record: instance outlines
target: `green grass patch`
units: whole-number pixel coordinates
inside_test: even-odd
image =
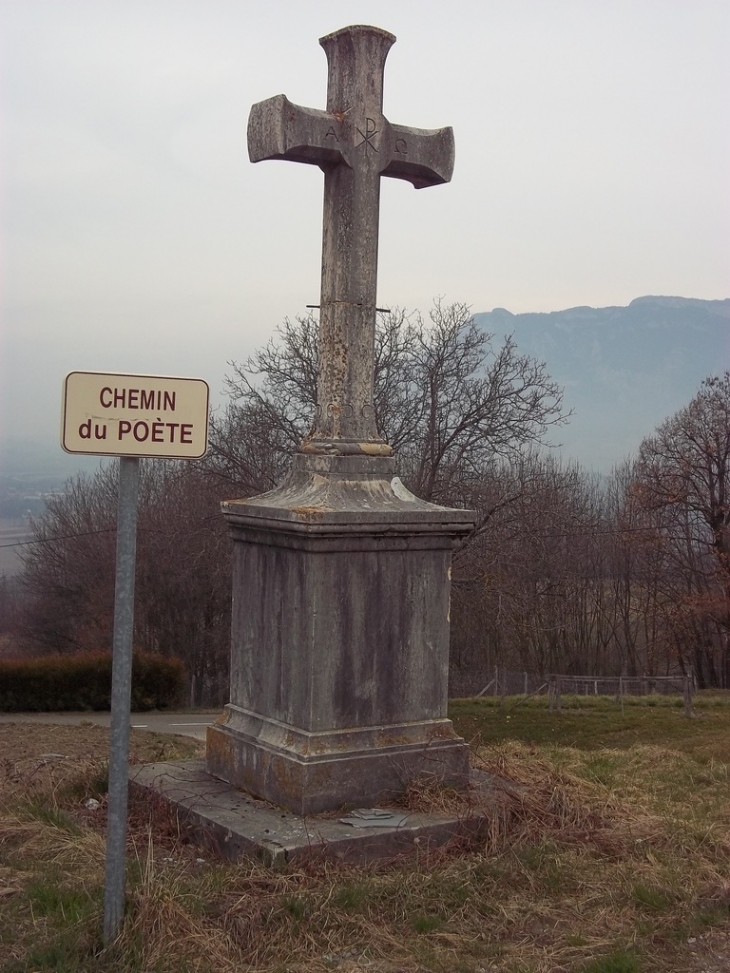
[[[365,911],[370,903],[370,891],[366,884],[344,884],[333,896],[333,904],[335,908],[340,909],[346,912],[361,912]]]
[[[632,897],[635,904],[642,910],[659,913],[668,911],[673,905],[676,898],[663,889],[638,883],[634,887]]]
[[[306,920],[311,909],[306,900],[300,897],[293,896],[285,898],[282,904],[285,912],[297,921],[301,921]]]
[[[79,824],[67,811],[41,798],[36,798],[26,805],[28,815],[49,826],[73,835],[82,833]]]
[[[444,921],[438,916],[428,915],[416,916],[412,918],[412,925],[415,931],[420,934],[425,934],[434,932],[442,927]]]
[[[458,732],[471,743],[491,744],[509,740],[519,740],[528,744],[567,746],[586,750],[605,749],[627,749],[638,744],[653,744],[690,754],[702,760],[715,760],[730,764],[730,695],[714,696],[697,696],[693,702],[694,718],[685,717],[681,697],[628,697],[622,710],[612,697],[564,697],[562,712],[550,712],[547,697],[537,697],[520,703],[520,698],[507,698],[503,703],[495,697],[450,701],[449,714]]]
[[[622,949],[608,955],[595,959],[582,968],[582,973],[641,973],[642,968],[638,956],[634,953]]]
[[[62,922],[75,924],[90,916],[94,911],[96,904],[87,893],[77,889],[64,889],[54,883],[42,882],[34,882],[29,887],[26,892],[30,906],[34,914],[53,918]]]

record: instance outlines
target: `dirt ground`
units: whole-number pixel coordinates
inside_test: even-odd
[[[109,759],[109,729],[90,724],[77,726],[19,723],[0,724],[0,797],[10,798],[15,793],[26,793],[30,790],[44,791],[48,786],[57,787],[65,781],[78,778],[80,773],[86,770],[91,774],[99,773]],[[130,738],[130,763],[152,762],[165,759],[197,756],[203,752],[204,745],[190,738],[157,734],[132,730]]]
[[[31,798],[35,792],[45,795],[71,781],[78,781],[80,775],[88,775],[88,779],[103,775],[109,752],[109,730],[95,725],[60,725],[9,723],[0,725],[0,800],[11,801],[16,797]],[[691,955],[682,962],[683,973],[730,973],[730,933],[718,927],[698,935],[687,943]],[[193,739],[132,730],[130,741],[130,763],[137,763],[202,755],[205,745]],[[12,892],[10,876],[0,867],[0,894],[4,884],[10,883],[5,892]],[[98,827],[100,822],[88,820],[91,827]],[[680,967],[672,965],[669,969],[675,971]]]

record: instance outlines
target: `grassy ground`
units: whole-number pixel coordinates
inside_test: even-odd
[[[730,692],[698,693],[693,698],[693,719],[687,719],[682,698],[674,696],[627,697],[623,707],[612,697],[563,696],[561,714],[550,713],[545,695],[525,700],[521,697],[510,697],[502,703],[493,697],[451,701],[449,714],[460,732],[469,742],[494,744],[507,740],[518,740],[531,744],[568,746],[582,749],[625,749],[634,745],[653,744],[670,747],[700,759],[730,761]]]
[[[105,951],[100,942],[104,856],[105,730],[79,727],[75,742],[54,735],[49,727],[0,728],[0,969],[5,973],[240,971],[308,973],[371,971],[375,973],[643,973],[730,969],[719,957],[730,923],[730,696],[696,699],[696,718],[687,719],[678,701],[655,699],[619,707],[607,700],[564,701],[562,714],[549,714],[544,700],[454,701],[451,716],[472,745],[474,763],[499,776],[502,799],[488,838],[477,846],[451,848],[438,854],[358,868],[318,864],[274,873],[252,862],[233,867],[205,857],[179,840],[172,822],[152,828],[144,807],[131,805],[127,917],[120,943]],[[134,759],[147,760],[189,755],[195,742],[134,733]],[[413,791],[412,800],[423,803],[434,796]],[[456,799],[468,814],[469,796]],[[85,806],[90,797],[101,802],[99,809]]]

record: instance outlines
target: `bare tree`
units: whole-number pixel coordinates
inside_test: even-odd
[[[76,652],[83,649],[109,647],[113,614],[115,527],[117,483],[113,468],[98,470],[93,476],[80,475],[68,484],[65,492],[48,498],[46,512],[31,523],[34,543],[27,546],[21,556],[24,564],[20,583],[25,594],[21,625],[21,637],[32,647],[51,652]]]
[[[292,453],[311,430],[316,398],[317,324],[312,317],[284,324],[273,340],[233,370],[227,384],[232,399],[226,413],[211,422],[211,455],[199,463],[143,463],[138,533],[135,645],[181,657],[188,670],[191,703],[209,702],[227,684],[230,601],[228,541],[218,501],[263,491],[284,478]],[[396,449],[403,477],[423,499],[478,508],[481,529],[525,492],[527,480],[502,477],[501,466],[519,465],[526,452],[545,441],[551,429],[565,420],[560,388],[549,379],[543,364],[520,354],[509,336],[500,344],[477,327],[466,306],[435,304],[427,321],[399,310],[380,317],[376,338],[374,402],[379,433]],[[35,543],[28,551],[23,579],[28,598],[25,632],[29,641],[47,651],[79,651],[111,645],[117,476],[114,464],[90,478],[78,477],[33,526]],[[476,547],[474,558],[460,557],[456,572],[484,580]],[[470,587],[457,577],[456,590]]]
[[[17,637],[20,619],[21,601],[19,586],[19,579],[15,576],[9,576],[3,573],[0,577],[0,655],[5,650],[15,650],[14,642]]]
[[[657,514],[674,570],[674,604],[693,616],[693,624],[702,628],[695,635],[704,646],[708,670],[706,677],[711,682],[717,679],[711,657],[716,648],[720,653],[723,685],[730,685],[730,654],[727,649],[730,632],[730,371],[722,376],[707,378],[689,405],[664,422],[640,447],[634,490],[638,502],[647,510]],[[688,634],[686,616],[682,628]],[[684,588],[683,597],[679,597],[679,587]]]
[[[234,373],[225,380],[231,402],[223,416],[212,420],[210,434],[210,451],[205,467],[211,474],[250,495],[273,487],[286,473],[293,453],[311,426],[316,402],[317,346],[315,319],[311,315],[291,322],[288,318],[270,341],[241,364],[230,362]]]
[[[162,461],[146,464],[143,495],[138,529],[136,639],[140,647],[178,658],[185,664],[190,705],[216,704],[223,701],[228,688],[231,590],[230,547],[219,506],[221,487],[208,476],[202,464]]]
[[[601,545],[603,525],[603,500],[597,479],[582,471],[577,464],[563,465],[551,457],[533,452],[499,464],[486,486],[492,491],[486,528],[455,558],[454,609],[454,663],[463,666],[474,665],[481,656],[485,670],[497,665],[538,673],[558,672],[600,672],[610,661],[606,652],[601,599],[605,591]]]
[[[229,545],[219,507],[220,489],[199,464],[144,461],[141,472],[137,544],[134,646],[181,659],[187,668],[190,704],[220,703],[227,687],[230,619]],[[32,524],[34,542],[28,546],[21,581],[26,594],[23,610],[22,636],[28,649],[44,652],[74,652],[109,650],[112,642],[118,469],[113,463],[91,477],[80,476],[69,483],[65,492],[50,499],[46,512]]]
[[[544,364],[520,353],[510,336],[497,346],[493,337],[478,328],[466,305],[435,303],[426,322],[419,314],[396,310],[379,317],[376,336],[374,405],[379,434],[397,450],[402,476],[421,498],[438,502],[473,502],[473,491],[498,457],[507,457],[546,441],[550,430],[568,418],[562,407],[562,389],[548,377]],[[291,453],[310,431],[316,403],[317,345],[315,320],[310,317],[285,322],[271,342],[241,364],[233,364],[234,375],[227,380],[232,403],[224,419],[213,427],[212,466],[223,477],[261,489],[273,485],[285,469]]]

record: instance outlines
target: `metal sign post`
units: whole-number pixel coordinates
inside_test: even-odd
[[[61,443],[66,452],[119,457],[119,477],[114,618],[107,835],[103,937],[107,945],[117,939],[124,913],[128,782],[137,519],[141,457],[194,460],[204,457],[208,444],[209,386],[199,379],[115,373],[75,372],[66,377],[63,389]]]
[[[107,823],[107,847],[104,908],[104,940],[108,945],[117,937],[124,909],[130,719],[136,551],[136,532],[140,471],[140,459],[133,457],[121,457],[119,461],[119,491],[118,502],[112,679],[110,748]]]

